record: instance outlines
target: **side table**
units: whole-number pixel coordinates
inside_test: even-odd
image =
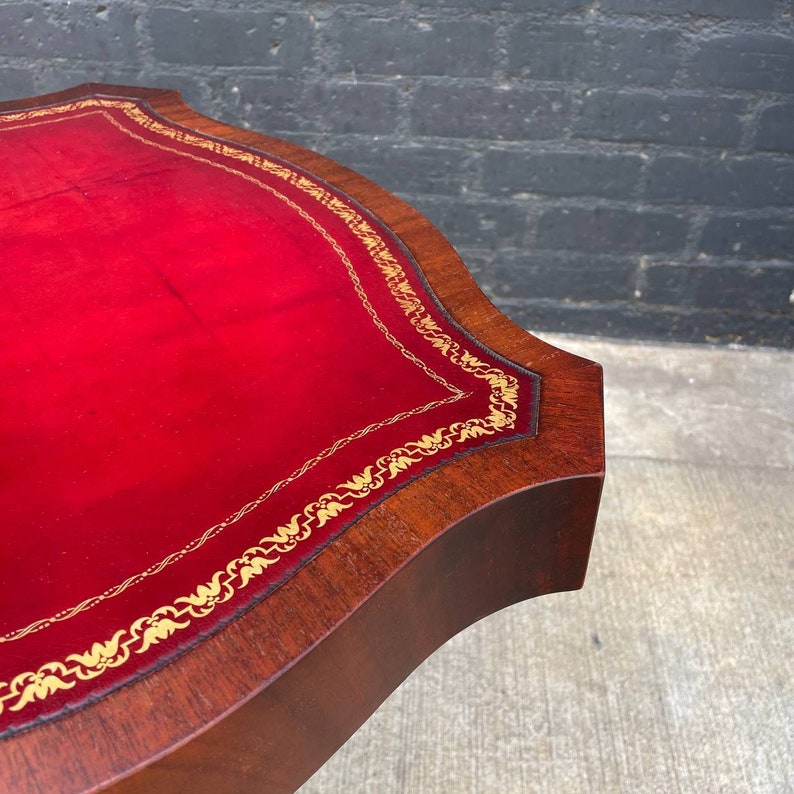
[[[485,299],[447,241],[420,213],[358,174],[304,148],[202,117],[171,91],[88,84],[67,91],[0,105],[0,424],[3,445],[0,634],[0,789],[17,792],[292,792],[345,741],[407,674],[454,634],[489,613],[528,597],[582,586],[604,474],[601,367],[543,343],[512,324]]]

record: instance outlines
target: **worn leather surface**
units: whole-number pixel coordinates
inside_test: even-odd
[[[0,116],[0,512],[3,520],[0,576],[0,731],[8,732],[81,705],[163,664],[267,594],[366,510],[427,469],[474,448],[533,433],[538,379],[488,353],[455,327],[426,291],[413,262],[387,230],[348,198],[293,165],[174,126],[133,101],[96,98]]]

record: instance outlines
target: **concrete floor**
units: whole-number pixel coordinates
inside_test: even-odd
[[[545,335],[553,343],[604,364],[608,473],[588,578],[583,592],[548,596],[511,607],[464,631],[423,664],[362,728],[302,789],[301,794],[508,792],[794,792],[794,470],[794,352],[638,344]]]

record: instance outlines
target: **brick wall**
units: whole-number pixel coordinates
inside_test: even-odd
[[[794,346],[794,7],[781,0],[365,0],[358,2],[145,2],[138,0],[8,3],[0,1],[0,98],[11,98],[91,80],[176,87],[201,112],[311,146],[359,170],[409,200],[445,231],[492,300],[526,327],[634,337]]]

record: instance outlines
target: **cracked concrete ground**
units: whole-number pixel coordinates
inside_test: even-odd
[[[608,475],[587,580],[582,592],[546,596],[503,610],[461,633],[423,664],[323,768],[300,790],[302,794],[355,793],[544,792],[781,792],[794,790],[794,484],[794,352],[643,344],[543,335],[553,343],[604,364]]]

